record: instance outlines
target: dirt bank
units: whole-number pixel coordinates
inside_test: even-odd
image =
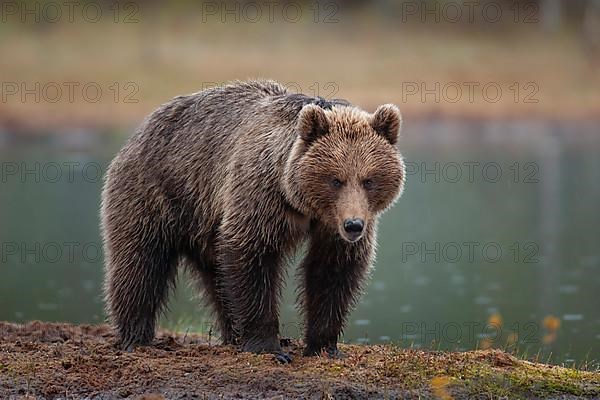
[[[0,323],[0,399],[114,399],[125,398],[148,399],[239,398],[443,398],[494,398],[506,396],[510,398],[572,398],[600,396],[600,374],[532,363],[520,360],[500,351],[491,350],[456,353],[410,350],[389,346],[367,346],[351,345],[341,346],[349,358],[342,360],[301,357],[299,343],[291,343],[289,349],[295,358],[291,365],[280,365],[269,355],[240,354],[234,348],[217,345],[200,336],[161,332],[154,346],[139,349],[132,353],[124,353],[115,349],[113,336],[107,326],[79,326],[33,322],[25,325]]]

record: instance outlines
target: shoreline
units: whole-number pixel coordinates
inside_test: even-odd
[[[42,122],[32,119],[28,120],[14,119],[4,119],[0,117],[0,135],[7,137],[65,136],[76,134],[89,134],[101,136],[105,136],[113,133],[130,135],[142,124],[144,117],[114,124],[107,124],[91,121],[83,123],[66,123],[46,120]],[[421,124],[443,122],[489,125],[512,123],[533,123],[542,126],[559,124],[592,125],[596,128],[600,121],[600,112],[587,115],[576,116],[570,115],[541,115],[524,113],[492,116],[466,114],[452,114],[431,112],[414,114],[402,112],[404,129],[407,124]]]

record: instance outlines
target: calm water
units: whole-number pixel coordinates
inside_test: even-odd
[[[377,261],[367,293],[350,319],[344,340],[352,342],[394,342],[406,346],[452,349],[470,349],[478,347],[517,348],[518,353],[537,354],[556,363],[600,360],[600,136],[597,122],[564,124],[533,121],[490,123],[457,121],[407,122],[402,145],[409,171],[405,194],[393,209],[382,218]],[[0,319],[21,322],[35,319],[95,324],[104,320],[101,290],[103,268],[98,222],[101,177],[110,159],[125,140],[124,134],[89,134],[76,132],[26,139],[8,132],[0,132]],[[210,330],[208,315],[183,278],[162,325],[181,330]],[[291,267],[282,312],[283,334],[296,337],[300,335],[300,326],[294,310],[293,266]]]

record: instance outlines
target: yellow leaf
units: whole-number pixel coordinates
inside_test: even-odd
[[[452,400],[453,398],[448,391],[447,388],[450,382],[450,378],[447,376],[438,376],[431,379],[430,384],[433,393],[436,398],[443,400]]]
[[[560,319],[552,315],[548,315],[543,319],[542,323],[545,328],[550,332],[553,332],[557,331],[560,327],[561,323]]]
[[[499,328],[502,326],[503,320],[502,316],[498,313],[494,313],[488,317],[488,325],[492,325],[498,328]]]

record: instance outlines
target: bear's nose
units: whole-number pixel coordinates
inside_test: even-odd
[[[364,227],[364,222],[362,219],[356,218],[354,219],[346,219],[344,222],[344,228],[346,232],[350,233],[357,234],[362,232]]]

